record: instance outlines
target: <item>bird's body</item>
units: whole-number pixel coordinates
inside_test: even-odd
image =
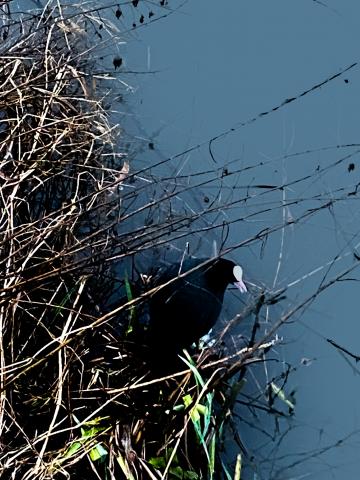
[[[174,264],[160,272],[155,281],[155,286],[160,286],[170,282],[153,294],[149,301],[150,322],[149,327],[149,344],[164,351],[179,352],[183,348],[189,347],[207,333],[215,324],[220,314],[225,291],[230,282],[236,284],[241,291],[247,291],[242,279],[242,269],[230,260],[222,259],[194,259],[190,258],[181,263]],[[195,269],[187,274],[189,270]]]

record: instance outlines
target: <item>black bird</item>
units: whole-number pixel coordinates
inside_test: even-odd
[[[148,346],[157,348],[166,354],[179,352],[184,348],[189,347],[207,333],[215,324],[219,316],[222,307],[225,290],[230,283],[237,286],[241,292],[247,292],[246,287],[242,279],[242,268],[230,260],[224,259],[194,259],[190,258],[181,263],[174,264],[159,273],[155,281],[155,286],[163,285],[173,279],[171,283],[155,292],[149,300],[149,310],[150,320],[148,329],[149,339]],[[191,269],[196,269],[188,274],[184,274]]]

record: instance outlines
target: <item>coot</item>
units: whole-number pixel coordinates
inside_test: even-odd
[[[197,267],[197,269],[183,277],[178,278],[168,285],[155,292],[149,300],[149,311],[150,319],[148,332],[149,336],[149,346],[160,349],[164,354],[177,353],[197,341],[213,327],[219,316],[222,306],[225,290],[230,283],[236,285],[241,292],[247,292],[246,287],[242,279],[242,268],[230,260],[220,258],[211,260],[202,258],[198,259],[189,258],[182,263],[174,264],[160,272],[155,280],[155,286],[160,286],[184,273]],[[200,265],[207,261],[206,265]]]

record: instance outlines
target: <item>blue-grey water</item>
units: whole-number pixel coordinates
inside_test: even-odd
[[[241,262],[252,281],[273,291],[288,286],[286,301],[269,311],[268,325],[352,264],[359,240],[359,215],[357,195],[351,195],[359,181],[358,147],[334,148],[343,145],[359,143],[359,69],[357,64],[345,73],[266,116],[257,116],[312,88],[358,61],[360,6],[357,1],[340,2],[270,2],[206,1],[187,1],[180,9],[164,20],[135,32],[124,49],[127,69],[150,72],[133,76],[130,82],[136,90],[131,101],[132,110],[143,130],[142,137],[153,140],[164,157],[175,155],[197,144],[204,144],[175,162],[181,172],[190,173],[229,165],[229,170],[238,168],[240,173],[206,190],[212,200],[221,184],[224,203],[250,196],[249,200],[223,211],[230,220],[242,219],[231,226],[227,245],[235,245],[264,228],[279,225],[292,218],[301,218],[298,222],[269,236],[267,242],[238,250],[232,255]],[[274,348],[273,356],[279,363],[269,364],[267,374],[270,379],[288,362],[295,367],[286,386],[287,392],[295,391],[296,408],[287,433],[274,441],[239,422],[238,427],[242,438],[248,449],[260,458],[259,478],[306,478],[327,479],[358,478],[359,462],[359,408],[358,404],[359,380],[356,364],[347,359],[325,340],[329,338],[358,355],[359,320],[357,315],[358,273],[356,269],[315,298],[282,329],[283,345]],[[243,188],[256,184],[289,185],[273,192]],[[212,144],[216,165],[209,153],[208,140],[232,128],[236,129]],[[311,216],[310,211],[328,202],[329,206]],[[257,120],[244,126],[239,126],[253,118]],[[249,215],[267,209],[262,215]],[[169,8],[179,5],[169,1]],[[146,162],[146,152],[140,158]]]
[[[127,1],[123,7],[124,15],[118,22],[115,16],[116,4],[103,15],[115,23],[122,35],[102,52],[104,66],[123,82],[119,91],[126,101],[116,103],[114,117],[128,132],[127,147],[137,169],[170,157],[175,158],[151,172],[154,179],[176,176],[184,187],[193,173],[210,172],[195,181],[213,176],[213,182],[172,199],[174,211],[205,211],[198,228],[226,221],[230,223],[225,247],[235,246],[269,228],[268,235],[234,250],[231,256],[242,264],[253,296],[262,288],[270,292],[286,289],[286,299],[271,308],[261,321],[264,332],[280,318],[319,290],[318,295],[297,312],[280,331],[282,338],[273,348],[267,368],[259,366],[249,372],[248,388],[257,391],[257,379],[276,377],[289,363],[293,368],[285,387],[287,395],[294,391],[296,402],[294,417],[275,424],[272,418],[260,414],[258,423],[239,407],[238,415],[247,417],[237,423],[239,434],[250,455],[254,455],[254,466],[246,469],[247,478],[276,479],[304,478],[323,479],[359,478],[359,379],[357,365],[325,340],[330,339],[357,355],[359,331],[357,310],[358,278],[356,259],[360,225],[356,184],[360,183],[358,159],[360,79],[358,61],[360,6],[358,1],[255,1],[251,2],[202,0],[182,2],[169,0],[164,19],[155,3],[140,1],[136,11]],[[227,234],[220,228],[173,240],[167,258],[179,257],[188,248],[192,254],[212,255]],[[223,320],[243,307],[243,302],[230,292]],[[324,285],[352,266],[354,270],[323,291]],[[115,55],[123,57],[123,66],[115,71],[112,62]],[[228,458],[236,458],[237,451],[229,441]],[[153,9],[158,20],[149,24],[149,13]],[[163,216],[169,205],[165,202],[159,215]],[[139,26],[139,19],[143,13],[145,21]],[[213,203],[216,212],[208,212]]]

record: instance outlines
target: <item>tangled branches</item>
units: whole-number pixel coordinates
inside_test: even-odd
[[[71,329],[88,322],[94,307],[94,301],[87,299],[88,308],[84,308],[82,297],[88,274],[97,275],[103,267],[93,259],[98,255],[99,220],[104,209],[108,212],[118,203],[114,194],[127,171],[127,163],[121,164],[121,156],[114,151],[113,134],[97,90],[99,80],[92,76],[82,23],[63,19],[57,9],[47,10],[25,22],[13,22],[5,28],[11,33],[1,47],[0,60],[1,89],[0,94],[0,146],[1,218],[0,223],[1,263],[1,382],[2,440],[6,452],[3,467],[8,472],[16,471],[17,465],[26,462],[31,471],[37,441],[45,437],[37,454],[35,470],[40,471],[49,438],[55,425],[62,422],[62,408],[69,393],[69,380],[81,361],[74,345],[70,350],[61,347]],[[49,349],[58,346],[58,360],[45,362],[35,373],[27,374],[27,365],[38,358],[45,359]],[[108,232],[115,218],[110,213],[102,222],[102,232]],[[20,451],[10,460],[15,448]]]

